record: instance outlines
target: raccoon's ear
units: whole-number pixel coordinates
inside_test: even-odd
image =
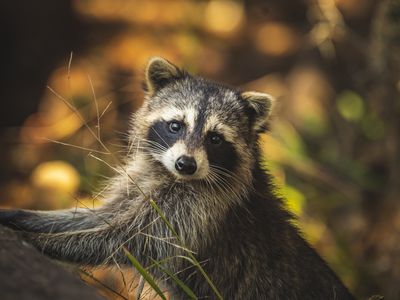
[[[273,107],[275,103],[275,99],[271,95],[263,93],[255,92],[243,92],[241,95],[242,98],[247,101],[248,105],[249,114],[252,125],[253,130],[258,133],[265,132],[267,129],[268,118],[272,111]]]
[[[182,77],[184,73],[177,67],[171,63],[164,59],[160,57],[153,57],[148,63],[146,68],[145,75],[145,88],[147,92],[151,95],[153,94],[172,81],[173,81]]]

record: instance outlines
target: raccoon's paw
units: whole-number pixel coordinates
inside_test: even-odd
[[[26,217],[26,213],[24,211],[20,210],[4,209],[0,209],[0,224],[7,227],[11,228],[15,230],[24,230],[23,225],[22,227],[21,221]]]

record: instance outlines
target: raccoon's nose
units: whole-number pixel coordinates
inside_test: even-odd
[[[184,156],[182,156],[178,158],[175,163],[175,167],[178,172],[185,175],[191,175],[195,173],[197,169],[197,165],[195,159],[192,157]]]

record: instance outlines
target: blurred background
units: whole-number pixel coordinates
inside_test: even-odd
[[[127,150],[126,135],[130,115],[140,106],[143,96],[141,88],[144,66],[151,55],[162,56],[194,73],[228,84],[272,94],[279,99],[271,133],[262,137],[263,159],[272,171],[289,208],[299,217],[298,224],[305,236],[332,267],[356,296],[362,300],[374,294],[384,295],[388,299],[400,299],[400,56],[400,2],[396,0],[215,0],[209,1],[123,0],[109,1],[93,0],[4,1],[0,4],[2,47],[0,129],[0,206],[39,209],[57,209],[77,206],[90,207],[101,203],[101,191],[114,171],[104,163],[111,160],[101,152],[102,148],[72,107],[79,112],[92,130],[101,134],[101,140],[122,158]],[[132,281],[131,271],[111,270],[86,270],[82,277],[98,286],[109,299],[135,299],[136,280]]]

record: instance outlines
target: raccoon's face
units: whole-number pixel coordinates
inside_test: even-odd
[[[204,180],[210,182],[241,176],[247,176],[254,161],[252,150],[255,144],[259,132],[265,130],[266,119],[271,109],[272,102],[271,97],[265,94],[250,92],[244,93],[188,74],[161,58],[152,59],[147,67],[146,80],[148,92],[148,97],[140,117],[147,128],[146,135],[142,140],[147,144],[146,149],[152,160],[162,166],[177,180],[184,181]]]
[[[173,106],[168,105],[148,116],[151,124],[148,130],[147,140],[151,146],[151,153],[155,160],[159,161],[165,168],[177,178],[185,180],[203,179],[210,175],[211,170],[217,172],[221,171],[229,172],[233,172],[239,160],[239,155],[242,150],[241,144],[246,142],[240,138],[240,132],[235,130],[237,125],[229,124],[229,118],[222,119],[221,113],[216,110],[211,111],[203,104],[199,101],[195,101],[197,105]]]

